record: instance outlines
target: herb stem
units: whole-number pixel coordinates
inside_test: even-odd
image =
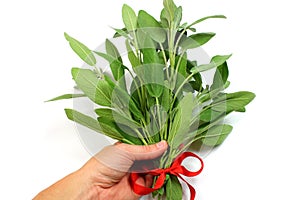
[[[171,110],[173,108],[174,104],[179,93],[182,88],[183,88],[184,84],[186,84],[190,78],[192,78],[194,74],[193,73],[189,75],[178,88],[175,94],[172,102],[170,108]]]
[[[159,43],[163,56],[166,68],[166,73],[168,81],[170,78],[169,74],[168,63],[164,48],[162,44],[160,43]]]
[[[159,102],[158,97],[154,98],[156,99],[157,110],[158,120],[159,132],[161,133],[162,127],[162,119],[160,111],[160,106]],[[161,139],[163,136],[164,135],[160,134]]]

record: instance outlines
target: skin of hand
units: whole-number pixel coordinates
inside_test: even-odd
[[[168,146],[166,141],[161,141],[159,143],[147,146],[131,145],[119,143],[105,147],[97,154],[90,159],[83,167],[62,179],[38,194],[33,200],[104,200],[136,200],[140,198],[140,196],[134,193],[131,188],[129,181],[129,169],[131,168],[135,161],[148,160],[154,159],[162,155],[167,150]],[[136,183],[147,187],[151,187],[153,179],[152,175],[147,175],[138,179]]]

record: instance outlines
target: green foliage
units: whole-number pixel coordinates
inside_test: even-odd
[[[223,143],[224,141],[230,133],[231,132],[233,127],[229,125],[223,124],[225,125],[218,125],[214,126],[204,133],[202,137],[200,137],[200,141],[202,141],[205,145],[210,146],[217,146]]]
[[[170,178],[167,181],[166,186],[166,190],[167,200],[182,200],[182,194],[183,196],[182,187],[179,181],[177,176],[171,175],[170,174]]]
[[[138,23],[139,27],[149,34],[151,38],[157,42],[162,43],[166,40],[166,34],[159,22],[153,17],[145,11],[141,10],[138,15]]]
[[[186,49],[191,49],[199,47],[203,45],[209,41],[209,40],[215,36],[215,33],[199,33],[190,36],[184,39],[182,43],[180,45],[183,49],[188,50]]]
[[[106,106],[111,106],[111,97],[113,89],[108,83],[107,81],[103,79],[99,79],[95,73],[91,70],[88,69],[72,68],[72,76],[78,87],[82,90],[84,94],[88,97],[94,102],[99,105]]]
[[[96,60],[91,50],[83,44],[77,40],[73,38],[66,33],[64,33],[66,40],[69,42],[70,46],[73,50],[83,61],[92,66],[94,66],[96,64]]]
[[[123,21],[127,30],[128,31],[132,31],[136,30],[137,26],[137,17],[133,9],[129,6],[125,4],[124,3],[122,10],[122,15]]]
[[[60,100],[69,99],[82,97],[86,97],[86,95],[84,94],[64,94],[66,95],[62,95],[51,99],[46,101],[47,102]]]
[[[115,59],[110,62],[110,67],[113,74],[115,80],[118,81],[124,76],[124,69],[122,63],[122,59],[118,50],[115,46],[111,41],[107,39],[105,43],[107,55],[109,55],[113,58]]]

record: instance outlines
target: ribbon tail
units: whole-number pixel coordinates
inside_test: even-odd
[[[190,184],[183,178],[178,174],[177,176],[183,181],[186,183],[189,188],[190,192],[190,200],[194,200],[196,195],[196,192],[193,186]]]

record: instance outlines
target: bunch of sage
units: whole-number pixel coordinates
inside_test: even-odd
[[[213,56],[208,64],[198,64],[198,62],[189,58],[189,50],[200,47],[212,39],[216,33],[206,32],[198,33],[195,26],[208,19],[215,18],[227,18],[222,15],[217,15],[205,17],[190,23],[182,23],[182,6],[176,6],[173,0],[164,0],[161,14],[158,20],[142,9],[137,14],[129,5],[124,5],[122,9],[123,22],[125,27],[120,29],[114,29],[116,32],[114,38],[123,37],[127,50],[127,58],[130,64],[126,66],[124,59],[120,54],[118,47],[112,41],[107,39],[105,43],[106,52],[92,51],[82,43],[65,33],[65,37],[76,54],[86,63],[92,67],[90,69],[72,68],[72,75],[77,87],[83,92],[79,94],[65,94],[49,101],[82,97],[87,97],[98,106],[95,110],[98,118],[96,119],[72,109],[65,109],[66,114],[69,119],[100,133],[124,143],[139,145],[148,145],[164,140],[168,141],[169,149],[161,158],[159,162],[155,163],[157,168],[168,168],[177,157],[187,150],[192,143],[214,147],[220,145],[232,130],[232,126],[224,123],[224,117],[233,112],[245,112],[245,106],[251,102],[255,96],[252,92],[245,91],[230,93],[224,91],[229,85],[228,77],[229,73],[227,61],[232,55],[219,55]],[[182,199],[182,188],[176,176],[168,175],[163,187],[152,193],[160,197],[165,195],[167,199],[178,200]],[[107,73],[97,66],[97,56],[103,58],[109,62],[111,72]],[[203,80],[203,73],[210,70],[214,72],[212,84],[205,84]],[[128,73],[131,78],[128,84],[125,77]]]

